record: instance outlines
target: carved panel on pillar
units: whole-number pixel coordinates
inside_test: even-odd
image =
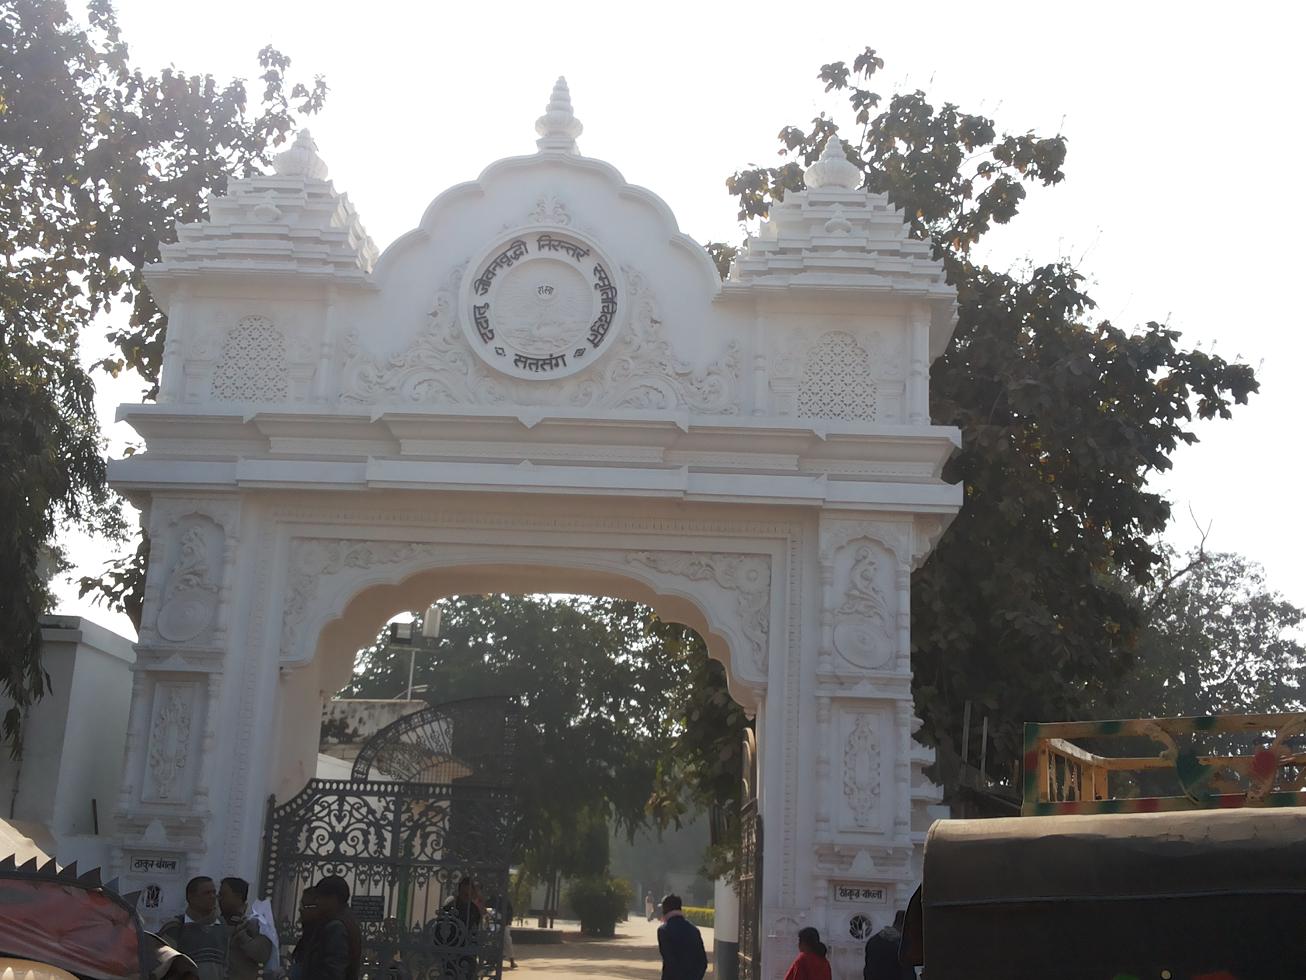
[[[178,681],[162,681],[155,682],[152,700],[141,799],[147,802],[182,804],[190,802],[193,796],[194,774],[198,768],[198,752],[202,729],[199,707],[203,686],[201,682],[190,680]]]
[[[187,519],[179,529],[172,544],[175,554],[165,584],[155,625],[156,632],[165,641],[179,643],[194,641],[213,627],[218,606],[221,583],[224,535],[221,528],[208,519],[197,515]]]
[[[235,559],[239,505],[231,499],[164,499],[153,504],[149,518],[151,552],[145,585],[140,644],[157,656],[166,654],[166,647],[184,646],[189,651],[216,653],[225,643]]]
[[[837,733],[841,771],[838,830],[846,832],[889,833],[893,823],[892,783],[893,779],[894,736],[888,724],[891,720],[885,711],[876,709],[851,710],[844,708],[838,714]]]
[[[908,670],[910,616],[908,551],[912,526],[903,522],[822,521],[820,554],[823,587],[822,644],[818,667],[824,672],[871,671],[903,671]]]
[[[893,555],[878,542],[861,540],[836,555],[834,579],[836,594],[842,594],[843,600],[833,611],[832,643],[835,652],[853,666],[878,670],[891,664],[895,652],[897,599]]]

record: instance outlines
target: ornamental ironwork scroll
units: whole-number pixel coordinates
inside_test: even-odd
[[[482,698],[431,707],[384,728],[364,746],[351,780],[311,780],[300,794],[281,805],[269,800],[261,881],[263,895],[270,897],[278,933],[289,947],[298,933],[298,907],[304,889],[327,875],[342,875],[351,888],[351,904],[364,938],[364,976],[381,977],[398,961],[410,976],[462,980],[502,977],[502,921],[492,909],[471,911],[455,902],[461,880],[470,877],[491,907],[496,896],[506,896],[516,814],[512,783],[518,711],[508,699]]]

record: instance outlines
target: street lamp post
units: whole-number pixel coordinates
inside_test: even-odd
[[[410,665],[405,699],[411,701],[415,666],[415,655],[419,645],[427,649],[431,648],[439,637],[441,621],[441,610],[437,603],[432,603],[426,611],[423,621],[420,636],[415,635],[415,621],[390,624],[390,634],[391,644],[408,646],[410,651]]]

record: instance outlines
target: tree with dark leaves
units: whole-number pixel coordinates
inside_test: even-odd
[[[308,86],[287,81],[288,58],[268,47],[259,54],[261,92],[253,108],[241,80],[220,84],[211,76],[187,75],[170,68],[152,76],[133,66],[108,0],[91,0],[87,25],[78,24],[58,0],[0,0],[0,468],[5,475],[0,497],[0,541],[7,557],[0,575],[0,691],[12,704],[3,721],[4,736],[17,736],[22,711],[49,688],[40,660],[40,618],[50,610],[48,575],[61,566],[54,536],[65,525],[79,526],[112,541],[126,537],[114,500],[106,488],[103,449],[94,408],[94,382],[83,365],[82,341],[92,330],[107,334],[116,351],[98,365],[112,373],[130,369],[143,379],[150,397],[157,391],[166,321],[143,286],[142,269],[159,258],[159,243],[173,240],[175,223],[203,217],[207,195],[224,190],[228,177],[256,172],[294,129],[297,114],[317,111],[327,91],[321,79]],[[105,577],[106,595],[116,606],[138,614],[143,551]]]
[[[937,746],[944,783],[955,770],[965,701],[972,701],[995,720],[990,760],[995,771],[1020,756],[1022,722],[1078,718],[1121,679],[1146,618],[1134,596],[1117,586],[1121,578],[1146,587],[1165,559],[1158,538],[1170,522],[1171,506],[1147,481],[1169,467],[1176,448],[1196,441],[1195,421],[1229,416],[1258,386],[1250,367],[1183,346],[1179,332],[1157,321],[1125,329],[1097,317],[1082,275],[1064,259],[1004,273],[974,258],[974,249],[989,231],[1018,217],[1029,185],[1050,187],[1064,180],[1065,138],[999,131],[994,121],[951,104],[933,105],[923,91],[899,92],[885,101],[869,87],[884,61],[869,48],[852,61],[827,63],[818,74],[828,92],[846,100],[853,126],[841,130],[849,159],[864,173],[864,186],[900,208],[912,236],[929,242],[958,293],[959,321],[951,343],[931,371],[931,412],[935,423],[960,427],[964,447],[946,464],[944,479],[965,484],[964,508],[912,583],[914,693],[926,741]],[[743,219],[765,216],[773,203],[803,187],[803,166],[814,161],[837,126],[824,112],[807,127],[786,126],[779,134],[784,165],[743,169],[726,180]],[[718,244],[712,254],[725,266],[732,250]]]

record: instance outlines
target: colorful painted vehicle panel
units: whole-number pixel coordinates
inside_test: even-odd
[[[1160,812],[1197,809],[1306,806],[1306,714],[1272,714],[1025,724],[1024,734],[1024,793],[1023,816]],[[1100,745],[1127,738],[1137,752],[1138,744],[1158,746],[1156,755],[1107,755]],[[1177,791],[1171,794],[1148,792],[1148,787],[1168,783]],[[1071,740],[1092,740],[1093,751]],[[1203,744],[1215,750],[1202,753]]]

